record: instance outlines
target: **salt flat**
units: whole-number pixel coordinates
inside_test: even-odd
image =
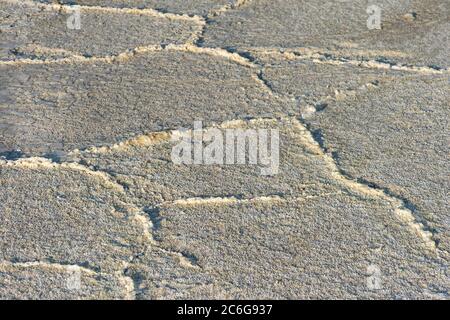
[[[369,3],[349,0],[305,1],[228,0],[174,1],[144,0],[17,1],[1,0],[0,11],[0,299],[448,299],[450,286],[449,185],[449,120],[450,114],[449,1],[375,0]],[[279,159],[275,174],[263,175],[258,164],[177,164],[172,160],[177,138],[193,130],[194,121],[202,121],[202,135],[226,131],[251,133],[266,129],[279,133]],[[368,19],[380,8],[380,28],[369,28]]]

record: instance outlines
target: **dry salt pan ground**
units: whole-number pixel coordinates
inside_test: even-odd
[[[354,0],[313,1],[301,0],[120,0],[36,1],[0,0],[0,299],[73,299],[273,298],[278,299],[329,298],[448,299],[450,286],[449,133],[450,105],[450,2],[443,0]],[[200,165],[176,164],[172,161],[173,137],[192,125],[200,119],[205,129],[270,129],[279,131],[279,174],[261,175],[257,165]],[[368,28],[369,5],[380,9],[380,29]]]

